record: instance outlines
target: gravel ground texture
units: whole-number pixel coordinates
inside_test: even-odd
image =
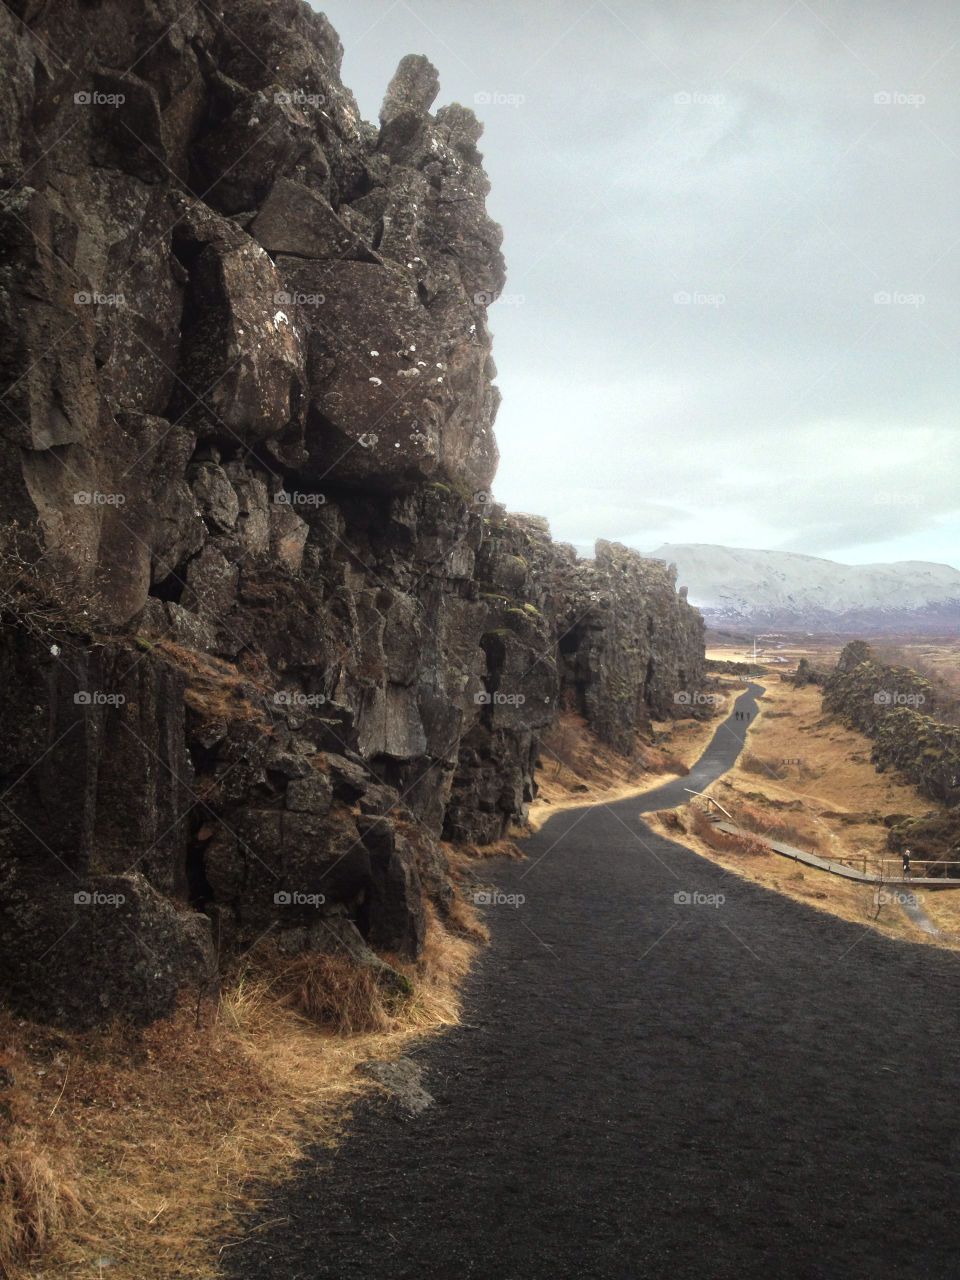
[[[569,1278],[932,1278],[960,1277],[960,1136],[955,1077],[960,1047],[960,968],[950,952],[892,941],[739,879],[642,825],[639,813],[666,803],[660,795],[559,813],[525,844],[528,861],[490,863],[499,894],[485,910],[494,941],[468,982],[462,1026],[421,1045],[414,1058],[433,1103],[418,1113],[380,1094],[358,1106],[349,1137],[335,1153],[317,1149],[290,1175],[239,1245],[224,1252],[225,1274],[236,1280],[426,1280],[561,1280]],[[747,726],[730,716],[705,756],[728,768]]]

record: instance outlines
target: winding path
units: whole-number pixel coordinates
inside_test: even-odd
[[[744,746],[745,736],[753,717],[758,712],[757,699],[764,693],[764,686],[750,681],[746,690],[738,696],[728,717],[720,723],[709,744],[688,775],[643,794],[633,801],[636,814],[680,806],[690,800],[690,791],[703,791],[732,767]],[[739,713],[745,717],[741,720],[736,718]]]
[[[525,895],[522,905],[493,904],[486,912],[494,940],[467,985],[463,1025],[423,1044],[415,1054],[435,1103],[417,1117],[380,1098],[358,1106],[351,1135],[336,1153],[315,1150],[270,1202],[242,1245],[224,1254],[234,1280],[458,1280],[713,1278],[942,1278],[959,1276],[960,1133],[954,1079],[960,1054],[960,971],[951,953],[895,942],[741,880],[640,824],[637,798],[558,814],[525,844],[528,861],[494,863],[490,874],[504,894]],[[698,788],[733,747],[715,740],[686,784]],[[642,807],[664,807],[665,787]],[[727,722],[735,739],[746,722]]]

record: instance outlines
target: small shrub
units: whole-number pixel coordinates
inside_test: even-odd
[[[273,993],[307,1020],[330,1029],[339,1035],[351,1035],[369,1031],[380,1032],[390,1030],[397,1015],[413,992],[413,984],[401,974],[406,989],[404,993],[389,990],[378,978],[376,972],[367,966],[354,964],[347,956],[309,953],[291,958],[272,957],[266,962],[273,971],[270,986]]]

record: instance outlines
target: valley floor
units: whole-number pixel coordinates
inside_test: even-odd
[[[954,1274],[959,1123],[949,1087],[960,1044],[957,972],[953,957],[934,947],[903,945],[864,925],[837,919],[751,882],[649,830],[630,799],[558,814],[526,844],[527,861],[498,862],[489,871],[502,896],[485,910],[494,943],[468,981],[462,1026],[413,1050],[434,1105],[415,1116],[393,1097],[359,1105],[350,1136],[337,1151],[315,1150],[249,1225],[247,1234],[226,1256],[226,1274],[236,1280],[459,1276],[481,1280],[672,1276],[712,1280],[743,1276],[913,1278]]]
[[[896,861],[885,845],[888,832],[882,821],[887,814],[919,816],[938,806],[918,795],[913,787],[891,773],[879,774],[870,762],[871,740],[822,713],[820,689],[811,685],[798,689],[774,675],[762,680],[766,690],[759,702],[759,714],[749,724],[745,750],[732,769],[706,791],[744,826],[774,840],[784,841],[807,851],[873,872]],[[948,947],[960,947],[960,890],[916,890],[924,911],[943,934],[931,937],[894,902],[878,903],[876,886],[857,884],[798,865],[774,853],[726,851],[714,847],[694,831],[690,814],[649,818],[653,826],[737,874],[847,920],[868,925],[892,937]]]
[[[960,1136],[941,1084],[960,1045],[954,966],[936,945],[902,946],[894,940],[929,941],[898,907],[877,911],[872,890],[809,871],[770,854],[717,853],[694,834],[683,809],[669,839],[650,808],[685,803],[690,789],[710,791],[726,808],[747,806],[774,835],[850,858],[882,844],[884,812],[923,812],[929,804],[871,768],[868,741],[821,718],[817,688],[795,690],[773,676],[758,703],[733,680],[727,687],[749,719],[719,721],[658,726],[658,742],[628,763],[612,758],[570,717],[543,753],[541,792],[523,859],[455,860],[468,888],[489,891],[485,916],[495,944],[468,973],[472,946],[433,928],[418,1017],[344,1040],[311,1030],[251,974],[229,991],[217,1023],[191,1029],[192,1013],[132,1041],[46,1036],[42,1029],[4,1028],[22,1047],[40,1140],[84,1143],[72,1170],[95,1207],[49,1256],[48,1279],[90,1275],[91,1259],[119,1280],[153,1277],[401,1277],[726,1276],[749,1274],[831,1276],[947,1274],[948,1244],[936,1226],[958,1187],[949,1165]],[[418,1116],[355,1072],[369,1059],[413,1061],[434,1103]],[[960,896],[928,894],[923,907],[941,928],[960,930]],[[883,1230],[904,1199],[917,1251]]]

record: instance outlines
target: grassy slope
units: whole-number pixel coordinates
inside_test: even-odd
[[[748,818],[750,828],[819,854],[861,866],[864,857],[870,871],[885,852],[887,829],[881,821],[889,813],[919,815],[932,809],[933,802],[917,796],[913,788],[891,773],[878,774],[870,762],[871,743],[863,734],[847,729],[822,713],[819,689],[812,686],[797,690],[772,675],[758,715],[748,731],[747,750],[733,770],[707,790],[726,808]],[[924,934],[895,905],[876,906],[875,889],[795,864],[773,853],[747,854],[716,850],[691,831],[691,817],[680,815],[685,829],[681,834],[669,819],[653,819],[656,827],[734,872],[822,909],[900,938],[937,945],[959,945]],[[937,927],[960,937],[960,891],[924,892],[922,906]]]

